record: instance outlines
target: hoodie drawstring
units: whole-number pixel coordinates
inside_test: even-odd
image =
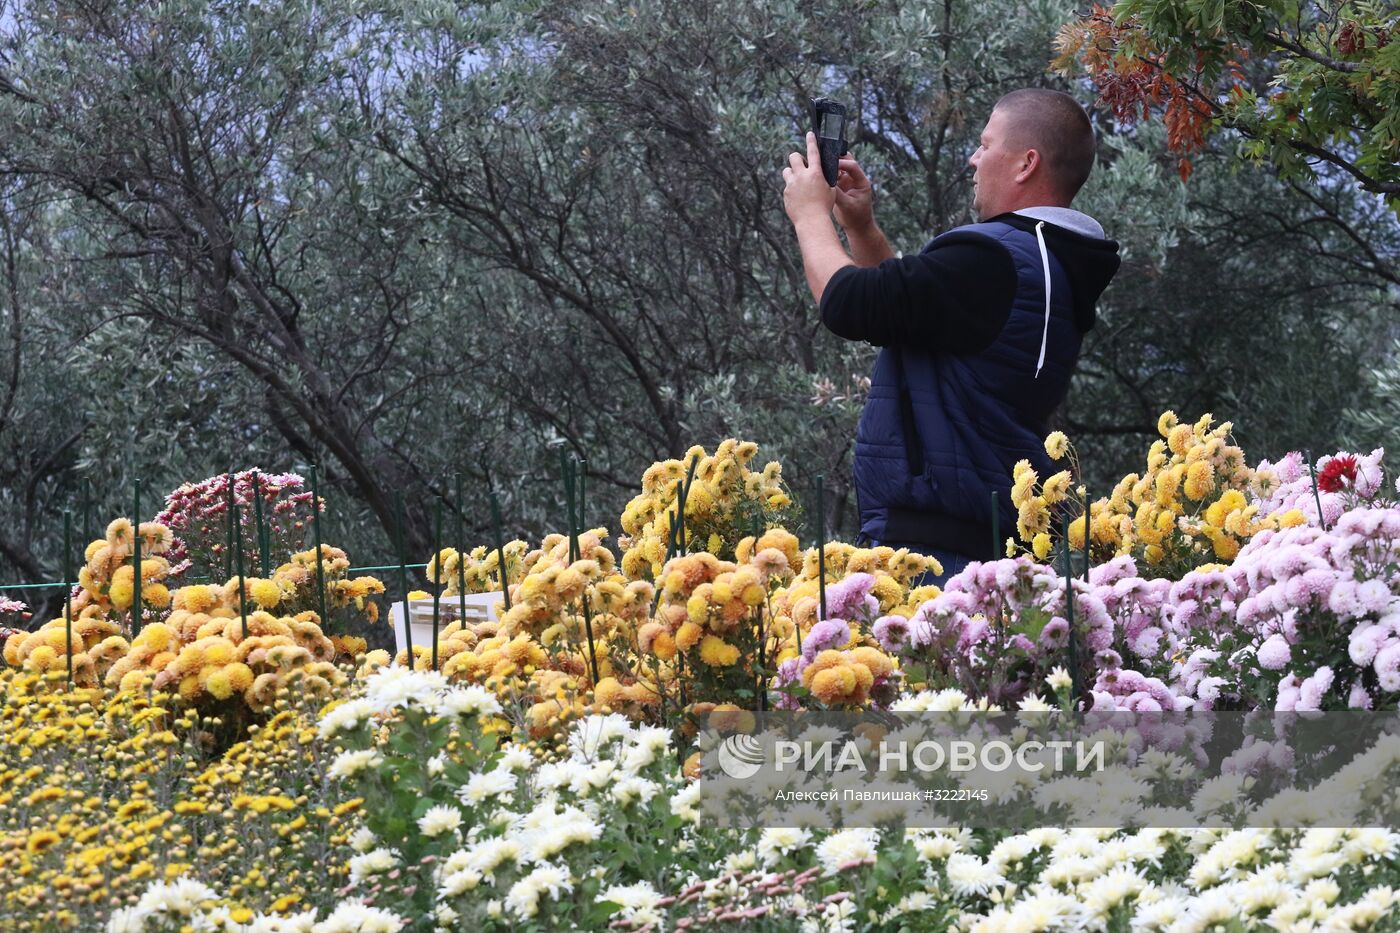
[[[1045,309],[1044,327],[1039,357],[1036,369],[1035,378],[1037,378],[1045,360],[1048,338],[1048,328],[1051,310],[1051,275],[1047,249],[1042,229],[1045,225],[1045,221],[1040,221],[1036,224],[1035,231],[1042,261],[1044,275]]]

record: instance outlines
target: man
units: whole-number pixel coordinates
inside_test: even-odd
[[[933,555],[944,565],[941,583],[970,562],[993,558],[992,493],[996,490],[1002,532],[1014,531],[1016,515],[1009,497],[1013,465],[1025,458],[1044,476],[1053,471],[1043,447],[1048,417],[1066,395],[1083,336],[1094,324],[1096,301],[1119,267],[1118,248],[1094,219],[1069,207],[1090,173],[1096,147],[1085,110],[1069,95],[1045,89],[1022,89],[997,101],[973,155],[973,209],[980,221],[936,235],[917,255],[897,258],[874,219],[871,184],[854,158],[842,158],[837,188],[827,187],[821,173],[815,136],[808,134],[806,159],[793,152],[784,171],[784,205],[795,227],[808,282],[825,324],[836,335],[881,346],[857,433],[855,479],[862,539]],[[851,245],[848,257],[830,221],[833,210]]]

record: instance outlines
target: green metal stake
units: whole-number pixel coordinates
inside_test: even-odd
[[[1320,497],[1320,492],[1317,481],[1316,470],[1310,448],[1304,452],[1307,460],[1318,513],[1319,524],[1324,532],[1328,531]]]
[[[1066,611],[1068,641],[1067,646],[1071,677],[1071,699],[1076,708],[1082,693],[1082,686],[1080,680],[1078,642],[1074,619],[1073,598],[1073,576],[1070,555],[1071,549],[1068,545],[1069,535],[1069,521],[1067,516],[1062,519],[1063,525],[1065,547],[1063,553],[1063,575],[1065,579],[1067,602]]]
[[[817,546],[818,552],[820,615],[824,621],[827,617],[826,585],[824,552],[825,534],[824,493],[824,478],[821,474],[816,479]]]
[[[270,571],[268,547],[270,540],[267,535],[264,517],[259,471],[253,470],[252,485],[255,513],[255,521],[259,555],[260,574],[264,578],[270,578]]]
[[[225,554],[225,565],[224,577],[227,581],[232,578],[233,568],[233,556],[235,535],[239,533],[234,519],[235,509],[235,475],[231,468],[227,473],[226,482],[228,526],[227,543]]]
[[[764,624],[765,606],[761,605],[754,608],[757,633],[759,662],[758,693],[759,710],[765,713],[767,709],[766,670],[766,633]],[[754,546],[756,552],[758,541],[762,534],[762,520],[759,512],[752,514]]]
[[[578,485],[577,502],[578,522],[581,530],[586,530],[586,498],[585,494],[586,480],[586,459],[577,459],[577,478]]]
[[[592,669],[594,685],[598,683],[598,674],[595,643],[590,602],[586,586],[581,599],[590,656],[590,664]],[[584,475],[583,471],[584,461],[578,461],[578,510],[574,525],[575,551],[581,558],[581,550],[577,542],[582,529],[583,521],[584,487]]]
[[[140,519],[141,478],[137,477],[134,484],[134,502],[133,567],[134,573],[133,586],[132,619],[133,636],[141,632],[142,610],[142,569]]]
[[[688,553],[685,523],[686,525],[685,511],[686,499],[688,491],[683,481],[677,481],[676,500],[677,504],[676,545],[676,553],[681,554]]]
[[[327,617],[325,599],[325,582],[319,517],[321,506],[321,501],[317,491],[317,468],[314,463],[309,467],[312,496],[312,516],[313,538],[315,550],[317,591],[321,625],[324,632],[330,633],[330,621]]]
[[[65,582],[65,635],[67,658],[67,683],[70,689],[73,683],[72,603],[73,570],[72,561],[72,517],[70,511],[64,510],[64,545],[63,558]]]
[[[237,573],[241,630],[241,640],[247,640],[247,623],[246,586],[239,506],[235,496],[233,500],[232,522],[234,526],[240,528],[240,533],[234,535],[235,567]]]
[[[439,619],[442,582],[441,549],[442,502],[440,498],[435,502],[434,513],[434,553],[433,560],[436,579],[433,583],[433,602],[431,664],[434,671],[438,669]]]
[[[465,561],[467,557],[466,541],[464,530],[464,510],[465,506],[462,488],[462,474],[458,471],[454,476],[454,484],[457,509],[455,535],[458,549],[459,585],[459,623],[464,630],[466,625]]]
[[[498,558],[498,565],[505,610],[509,611],[511,606],[509,588],[509,579],[506,566],[506,558],[504,551],[501,512],[496,494],[493,490],[490,495],[490,499]]]
[[[399,560],[400,579],[403,592],[403,618],[409,670],[413,670],[415,666],[412,638],[410,604],[408,596],[410,591],[404,540],[405,512],[401,491],[395,490],[395,497],[395,539]]]
[[[571,562],[579,560],[581,553],[579,545],[579,519],[576,511],[577,501],[574,486],[576,479],[576,466],[565,459],[566,504],[568,509],[568,520]],[[600,678],[597,664],[595,643],[590,610],[585,591],[582,602],[592,682],[596,686]]]
[[[1083,498],[1084,542],[1083,547],[1085,563],[1085,574],[1084,578],[1086,585],[1090,583],[1091,556],[1090,547],[1091,543],[1090,536],[1090,497],[1086,483],[1085,488],[1085,494]]]

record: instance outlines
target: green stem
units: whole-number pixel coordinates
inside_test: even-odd
[[[255,514],[255,523],[259,557],[260,575],[264,578],[270,578],[269,555],[267,548],[267,538],[264,517],[259,471],[253,470],[252,484]]]
[[[1310,448],[1304,452],[1306,456],[1317,508],[1319,524],[1324,532],[1328,531],[1320,496],[1320,492],[1317,480],[1316,470]]]
[[[496,493],[492,490],[490,500],[498,558],[498,568],[505,611],[509,611],[511,607],[509,588],[509,579],[504,551],[501,513]]]
[[[67,684],[71,689],[73,682],[72,602],[73,569],[72,564],[72,517],[70,511],[64,510],[64,542],[63,559],[65,583],[65,637],[67,657]]]
[[[824,477],[819,474],[816,478],[816,519],[817,523],[816,538],[818,553],[819,585],[819,599],[821,619],[825,620],[827,616],[826,582],[824,552],[825,536],[824,489]]]
[[[244,557],[242,543],[240,512],[236,497],[233,497],[232,518],[234,526],[239,528],[239,533],[234,535],[234,557],[238,583],[239,608],[241,625],[241,640],[247,640],[247,627],[246,584],[244,568]]]
[[[134,484],[134,506],[133,563],[134,577],[133,582],[132,625],[133,635],[139,635],[142,625],[142,564],[140,524],[141,479],[137,477]]]
[[[454,489],[456,501],[456,507],[455,538],[457,542],[458,553],[459,585],[459,625],[464,631],[466,626],[465,562],[467,558],[467,550],[464,529],[464,513],[465,505],[462,487],[462,474],[458,471],[454,476]]]
[[[235,527],[234,515],[235,493],[235,483],[236,477],[231,468],[227,474],[226,483],[228,527],[225,557],[224,580],[232,579],[233,569],[233,558],[235,534],[238,533]]]
[[[405,524],[405,516],[402,492],[395,490],[395,541],[399,564],[400,580],[403,593],[403,621],[408,665],[410,670],[414,669],[414,661],[411,622],[412,617],[408,595],[410,591],[404,540]]]
[[[313,542],[315,550],[317,594],[321,625],[327,635],[331,632],[330,621],[327,615],[325,597],[325,580],[320,521],[321,500],[318,494],[318,471],[314,463],[309,467],[312,497],[312,516]]]
[[[439,621],[441,587],[443,575],[441,565],[441,534],[442,516],[441,499],[437,499],[434,506],[434,550],[433,561],[436,579],[433,583],[433,602],[431,664],[434,671],[438,670]]]
[[[1075,709],[1082,694],[1082,685],[1080,681],[1078,639],[1074,620],[1072,563],[1070,559],[1071,550],[1068,545],[1069,521],[1066,516],[1063,521],[1065,547],[1063,551],[1063,565],[1066,593],[1067,647],[1071,678],[1071,696]]]

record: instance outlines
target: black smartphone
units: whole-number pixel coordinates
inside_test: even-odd
[[[848,151],[845,135],[847,119],[847,108],[842,104],[823,97],[811,99],[812,129],[817,138],[823,175],[829,186],[836,186],[839,170],[838,159]]]

